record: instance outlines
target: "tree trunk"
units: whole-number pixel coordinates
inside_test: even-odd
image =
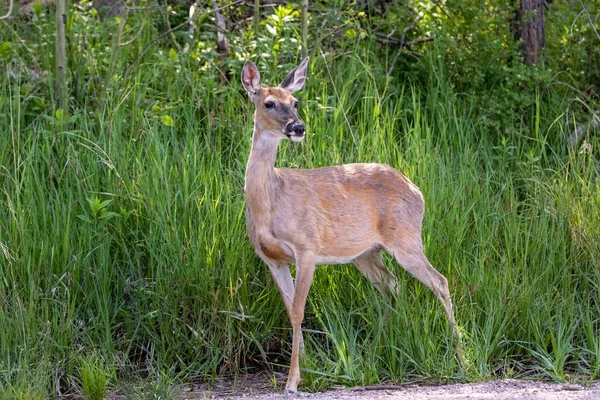
[[[520,49],[523,55],[524,61],[529,64],[536,64],[539,60],[539,53],[545,46],[545,33],[543,13],[543,0],[520,0],[520,4],[516,12],[514,30],[515,36],[515,40],[520,41]]]
[[[258,38],[260,18],[260,0],[255,0],[254,3],[254,22],[253,20],[254,26],[254,32],[258,44]]]
[[[220,74],[220,80],[221,84],[229,83],[229,71],[227,67],[225,62],[228,58],[229,54],[229,45],[228,40],[225,34],[227,30],[227,25],[224,17],[219,10],[219,8],[216,1],[213,1],[213,7],[215,14],[215,18],[217,34],[217,49],[219,54],[220,64],[219,68]]]
[[[62,109],[64,114],[62,115],[66,115],[68,98],[67,91],[67,77],[66,70],[67,66],[66,43],[66,0],[56,0],[56,38],[55,61],[55,70],[56,99],[58,108]]]
[[[303,57],[308,57],[308,0],[302,0],[301,7],[302,31],[302,49]]]

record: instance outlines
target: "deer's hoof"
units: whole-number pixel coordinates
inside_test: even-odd
[[[291,397],[304,398],[311,397],[311,395],[310,393],[302,392],[296,390],[292,390],[286,389],[284,392],[286,396]]]

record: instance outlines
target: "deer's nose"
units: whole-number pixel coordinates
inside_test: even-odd
[[[292,132],[296,135],[301,135],[305,133],[305,128],[304,124],[300,121],[296,121],[291,123],[286,126],[287,131],[291,133]]]

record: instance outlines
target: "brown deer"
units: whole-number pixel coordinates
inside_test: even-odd
[[[286,311],[293,328],[292,357],[285,391],[296,393],[300,379],[299,358],[303,343],[301,328],[306,301],[316,265],[354,263],[358,270],[381,292],[393,295],[397,291],[396,278],[384,265],[381,255],[383,249],[394,256],[397,262],[416,278],[432,290],[441,302],[452,327],[455,338],[458,337],[447,280],[444,276],[434,269],[424,254],[421,235],[424,210],[424,201],[419,189],[402,174],[389,166],[381,164],[351,164],[313,169],[274,168],[279,142],[285,138],[299,143],[305,136],[305,127],[297,114],[298,100],[291,95],[302,88],[306,79],[308,61],[306,57],[283,81],[278,87],[261,87],[259,69],[251,62],[246,60],[240,80],[255,105],[252,145],[245,176],[246,218],[249,238],[256,252],[268,266],[281,294]],[[294,283],[289,267],[290,263],[296,263],[296,275]],[[457,357],[461,358],[457,340]]]

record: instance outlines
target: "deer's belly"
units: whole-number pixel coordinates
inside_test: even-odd
[[[371,243],[367,246],[358,246],[354,247],[321,249],[320,254],[317,255],[316,260],[316,264],[345,264],[351,262],[360,256],[371,251],[375,248],[379,247],[380,245],[375,243]]]
[[[351,262],[359,256],[365,252],[362,252],[357,254],[349,256],[318,256],[316,260],[316,264],[318,265],[325,264],[346,264]]]

